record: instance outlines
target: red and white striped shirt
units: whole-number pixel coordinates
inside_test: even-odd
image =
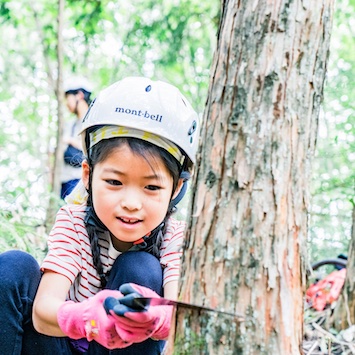
[[[68,299],[79,302],[96,294],[101,288],[99,275],[94,267],[92,253],[89,239],[84,222],[86,205],[66,205],[61,208],[57,214],[55,223],[48,239],[48,246],[49,250],[41,266],[42,271],[49,270],[65,276],[70,280],[71,284],[68,295]],[[179,274],[185,226],[185,222],[170,218],[167,224],[166,233],[164,236],[160,251],[160,262],[163,268],[163,285],[170,281],[175,281],[179,279]],[[109,232],[99,234],[99,242],[101,259],[105,273],[109,271],[116,259],[121,253],[113,247]]]

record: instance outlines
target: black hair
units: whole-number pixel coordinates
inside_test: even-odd
[[[177,187],[181,172],[181,166],[174,157],[164,149],[141,139],[133,138],[125,138],[120,137],[116,138],[105,139],[97,143],[89,150],[87,159],[90,171],[89,174],[88,199],[87,204],[88,208],[85,220],[85,224],[88,234],[91,246],[94,266],[100,276],[101,284],[104,288],[107,282],[106,277],[103,271],[103,266],[100,258],[99,231],[107,230],[95,213],[92,201],[92,176],[95,165],[103,161],[116,149],[124,144],[128,145],[132,152],[143,157],[153,167],[150,163],[151,159],[155,160],[159,157],[173,178],[173,184],[172,195]],[[169,205],[168,211],[162,223],[153,230],[148,238],[150,242],[140,249],[150,253],[160,259],[160,248],[166,229],[166,222],[174,211],[175,207]]]
[[[75,90],[69,90],[65,92],[65,95],[67,95],[71,94],[76,95],[80,90],[84,95],[84,100],[86,101],[89,106],[91,102],[90,95],[91,97],[91,92],[89,92],[82,88],[79,88]]]

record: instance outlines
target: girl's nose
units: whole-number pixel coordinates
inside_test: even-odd
[[[128,210],[132,211],[136,210],[140,210],[142,207],[142,202],[140,197],[139,194],[133,191],[131,191],[127,190],[121,200],[121,207]]]

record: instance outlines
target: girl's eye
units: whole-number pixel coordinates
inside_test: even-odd
[[[116,186],[122,185],[122,183],[120,181],[111,179],[107,179],[109,180],[105,180],[109,185]]]
[[[159,186],[153,185],[149,185],[145,187],[147,188],[147,189],[152,191],[156,191],[161,189],[161,187]]]

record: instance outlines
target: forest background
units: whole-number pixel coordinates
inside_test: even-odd
[[[55,82],[58,64],[57,52],[57,25],[58,5],[44,0],[33,2],[28,1],[0,0],[1,44],[0,65],[0,251],[17,248],[30,252],[39,260],[45,255],[48,226],[46,215],[51,196],[58,206],[62,203],[56,195],[51,193],[51,180],[58,122],[58,105],[55,93]],[[141,75],[167,81],[179,87],[202,117],[206,100],[212,59],[215,49],[220,6],[219,1],[175,0],[156,1],[136,0],[129,2],[67,0],[65,4],[63,39],[65,75],[77,74],[87,77],[95,86],[93,97],[104,87],[128,75]],[[310,261],[336,256],[341,253],[347,254],[352,224],[352,211],[354,207],[355,172],[352,166],[355,159],[355,0],[337,0],[331,41],[329,62],[319,126],[316,155],[313,161],[313,178],[310,182],[312,196],[309,214],[308,257]],[[183,205],[179,212],[181,217],[187,214]],[[65,119],[70,120],[70,114],[65,110]]]

